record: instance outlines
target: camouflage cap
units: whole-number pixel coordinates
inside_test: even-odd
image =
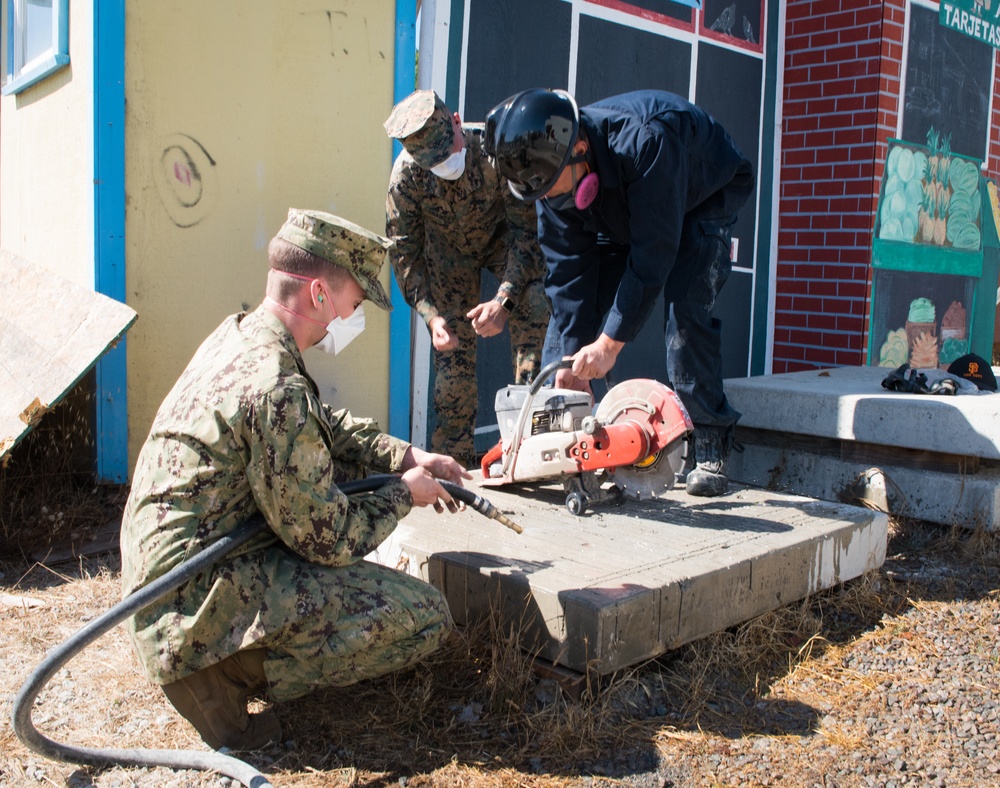
[[[277,236],[323,259],[348,270],[370,300],[383,310],[392,311],[391,301],[377,278],[386,258],[386,252],[393,245],[391,241],[338,216],[316,210],[303,210],[290,208],[287,219],[278,232]]]
[[[390,137],[401,141],[404,148],[421,168],[428,169],[444,161],[450,154],[454,144],[453,115],[437,94],[431,90],[418,90],[408,96],[397,104],[383,125]]]

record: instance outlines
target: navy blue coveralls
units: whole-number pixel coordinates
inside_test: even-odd
[[[589,163],[601,180],[598,196],[588,209],[555,210],[543,199],[537,201],[539,240],[547,261],[546,292],[553,306],[552,332],[558,332],[562,355],[571,355],[597,339],[601,331],[617,341],[632,342],[648,318],[662,290],[668,307],[665,316],[666,364],[669,380],[697,426],[719,428],[729,433],[740,414],[729,405],[722,388],[720,322],[711,315],[718,294],[731,271],[730,243],[737,212],[753,191],[754,182],[751,165],[721,125],[701,109],[677,95],[663,91],[643,90],[611,97],[581,108],[581,130],[589,144]],[[559,358],[560,348],[549,346],[543,364]]]

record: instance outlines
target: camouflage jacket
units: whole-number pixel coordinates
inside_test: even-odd
[[[440,313],[432,295],[428,271],[431,266],[458,266],[478,268],[495,255],[506,255],[506,264],[498,292],[516,301],[527,283],[544,278],[545,262],[537,242],[537,220],[534,205],[516,199],[483,150],[481,124],[464,124],[466,155],[465,172],[455,181],[445,180],[418,166],[404,149],[397,158],[391,174],[386,203],[386,235],[395,242],[388,257],[406,302],[427,322]]]
[[[388,536],[413,503],[405,483],[394,480],[370,495],[344,496],[336,486],[361,465],[381,472],[399,470],[409,444],[379,432],[374,421],[354,419],[347,411],[334,412],[322,404],[293,339],[281,321],[261,307],[252,313],[231,316],[206,339],[159,409],[138,459],[123,519],[121,540],[123,590],[127,594],[155,579],[229,533],[255,513],[262,513],[270,528],[170,594],[152,603],[127,622],[130,634],[150,678],[163,685],[205,667],[330,604],[312,573],[322,567],[357,563]]]

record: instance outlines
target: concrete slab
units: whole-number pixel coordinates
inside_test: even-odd
[[[526,529],[521,536],[471,511],[441,516],[428,509],[414,510],[375,556],[382,564],[408,567],[408,571],[433,583],[445,594],[457,623],[464,624],[494,610],[503,624],[521,631],[524,644],[543,658],[578,671],[614,672],[876,568],[885,561],[888,517],[866,509],[743,487],[720,499],[698,499],[676,489],[663,499],[592,510],[579,518],[567,513],[561,486],[482,488],[481,493]]]
[[[735,408],[743,413],[739,426],[937,452],[1000,460],[1000,393],[964,396],[920,395],[892,392],[881,387],[881,382],[891,370],[875,367],[842,367],[821,371],[808,371],[725,380],[726,395]]]
[[[832,501],[865,502],[895,515],[962,527],[1000,528],[1000,394],[941,396],[893,393],[880,386],[889,370],[875,367],[846,367],[725,381],[728,398],[743,415],[736,432],[744,451],[732,455],[728,468],[731,478],[744,483]]]

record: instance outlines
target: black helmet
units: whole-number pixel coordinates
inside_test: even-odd
[[[557,180],[569,159],[579,131],[579,111],[575,101],[566,91],[535,88],[523,91],[510,97],[492,109],[486,117],[484,146],[488,155],[493,158],[501,175],[508,179],[511,190],[520,200],[533,201],[543,196]]]

